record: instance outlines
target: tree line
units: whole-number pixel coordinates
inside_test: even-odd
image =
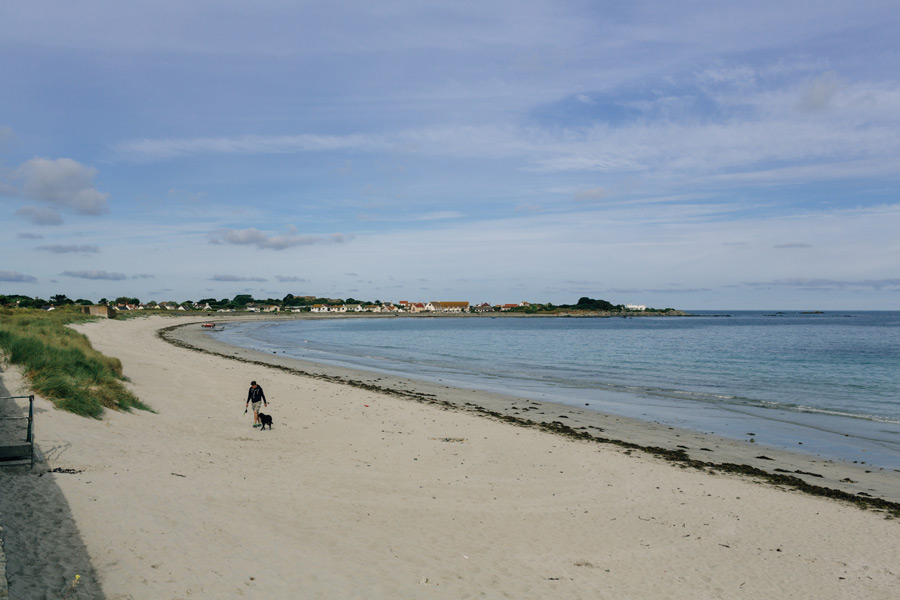
[[[264,299],[258,299],[249,294],[240,294],[230,299],[203,298],[197,301],[189,300],[178,302],[173,301],[161,302],[151,301],[146,303],[147,306],[157,306],[163,304],[182,306],[189,308],[209,306],[212,310],[227,309],[238,310],[251,305],[275,305],[283,307],[296,307],[311,306],[315,304],[381,304],[380,300],[370,303],[351,298],[343,299],[300,297],[289,294],[281,299],[268,298]],[[9,307],[32,308],[60,307],[74,305],[131,305],[136,306],[142,304],[139,298],[122,296],[114,299],[102,298],[95,302],[91,300],[81,298],[73,300],[62,294],[57,294],[46,299],[15,294],[10,295],[0,295],[0,306]]]

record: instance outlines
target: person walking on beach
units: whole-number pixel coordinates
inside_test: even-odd
[[[261,402],[267,407],[268,405],[265,395],[261,386],[258,385],[256,381],[252,381],[249,389],[247,402],[245,406],[245,413],[246,411],[246,407],[252,404],[252,408],[254,416],[254,423],[253,427],[257,427],[260,425],[259,418],[259,411]]]

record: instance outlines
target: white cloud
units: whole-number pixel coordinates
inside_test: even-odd
[[[23,196],[29,200],[48,203],[55,208],[66,208],[82,215],[99,215],[106,212],[108,194],[102,193],[94,188],[93,180],[97,170],[82,165],[75,161],[67,158],[52,160],[41,158],[34,158],[21,165],[14,173],[14,178],[24,179]]]
[[[48,225],[62,225],[63,219],[58,210],[48,207],[25,206],[15,211],[15,214],[24,217],[34,224],[43,226]]]
[[[251,245],[261,249],[283,250],[292,247],[326,243],[342,243],[348,239],[343,234],[337,233],[327,237],[297,234],[296,227],[290,226],[285,234],[271,235],[255,228],[248,228],[239,230],[233,229],[220,229],[211,233],[209,237],[211,243],[218,244]]]
[[[0,273],[0,281],[18,283],[34,283],[38,279],[32,276],[23,274],[17,271],[3,270]]]
[[[114,272],[108,272],[104,270],[82,270],[80,271],[65,271],[59,274],[61,275],[76,278],[92,280],[109,280],[116,281],[128,279],[128,276],[122,273]]]

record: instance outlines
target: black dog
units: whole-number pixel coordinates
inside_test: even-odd
[[[271,431],[273,421],[272,416],[264,414],[260,412],[258,415],[261,426],[260,430],[264,430],[267,424]]]

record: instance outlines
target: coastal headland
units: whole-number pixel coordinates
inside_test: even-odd
[[[37,398],[37,444],[43,459],[34,470],[0,470],[0,512],[12,598],[59,595],[79,573],[82,586],[69,596],[113,599],[210,597],[321,598],[772,598],[893,598],[900,582],[896,475],[763,448],[744,443],[561,406],[306,363],[220,344],[200,328],[205,319],[149,318],[97,322],[78,326],[97,350],[121,360],[132,391],[156,412],[107,413],[99,420],[80,418]],[[272,431],[255,430],[243,409],[250,380],[262,383],[275,424]],[[5,368],[2,383],[11,395],[24,390],[16,369]],[[54,539],[54,523],[66,540]]]

